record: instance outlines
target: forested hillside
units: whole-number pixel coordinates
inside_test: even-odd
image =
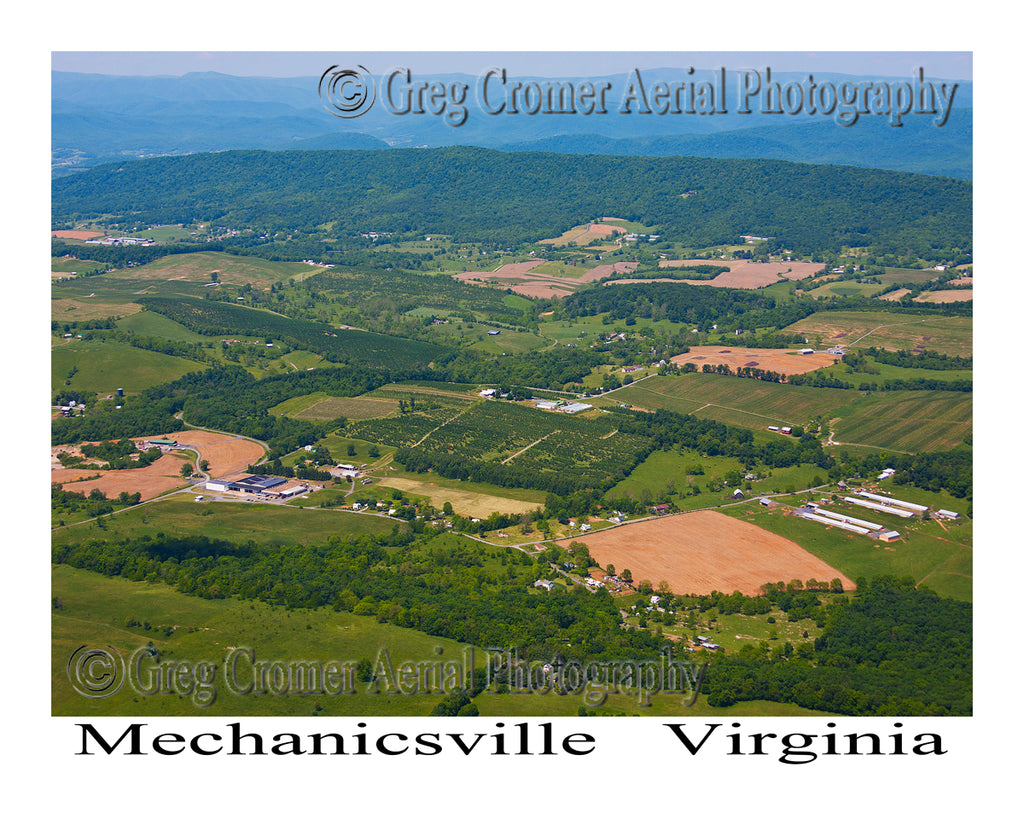
[[[667,238],[700,246],[738,240],[742,232],[773,237],[797,252],[837,249],[843,246],[894,245],[929,257],[940,249],[971,247],[971,184],[959,180],[840,166],[816,166],[772,160],[731,160],[672,157],[573,156],[527,152],[509,154],[486,149],[461,147],[425,150],[280,152],[234,151],[110,164],[52,182],[54,221],[106,214],[126,214],[151,223],[177,223],[201,220],[299,233],[324,232],[342,237],[358,230],[435,232],[468,239],[507,242],[535,241],[582,222],[612,214],[653,226]]]

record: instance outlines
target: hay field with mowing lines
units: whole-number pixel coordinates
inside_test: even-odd
[[[799,425],[819,415],[828,414],[857,400],[859,394],[850,390],[827,390],[710,374],[689,374],[664,378],[648,379],[643,382],[615,392],[618,399],[648,410],[664,409],[718,419],[722,412],[730,413],[729,422],[753,429],[762,429],[770,424]]]
[[[180,280],[209,283],[212,273],[217,273],[219,281],[225,284],[240,285],[251,284],[255,287],[269,287],[272,283],[321,269],[299,262],[278,262],[265,260],[257,257],[240,257],[217,252],[199,252],[195,253],[170,255],[142,266],[106,274],[111,277],[143,281],[154,280]]]
[[[863,348],[872,346],[895,350],[926,349],[930,351],[949,355],[968,356],[972,355],[973,325],[972,318],[959,316],[933,316],[921,317],[882,312],[877,313],[828,311],[809,316],[785,328],[787,332],[803,333],[811,346],[822,347],[838,344],[846,347]]]
[[[591,555],[602,565],[613,564],[620,570],[628,568],[636,580],[647,579],[657,584],[664,579],[675,594],[707,594],[715,590],[726,593],[735,591],[756,596],[764,583],[779,581],[840,578],[848,590],[856,585],[843,574],[792,541],[748,523],[708,510],[644,521],[573,538],[586,543]]]
[[[73,298],[53,298],[50,304],[51,320],[61,322],[67,321],[78,322],[112,318],[117,319],[141,312],[141,306],[134,303],[114,303]]]
[[[972,288],[962,286],[957,289],[947,290],[927,291],[922,293],[914,299],[914,301],[926,303],[949,303],[973,300],[973,292]]]
[[[351,420],[362,420],[383,417],[389,415],[400,407],[398,401],[383,399],[353,398],[326,397],[305,409],[297,412],[289,413],[293,417],[306,420],[330,420],[341,417]]]
[[[858,400],[852,412],[842,415],[831,428],[836,442],[896,450],[903,452],[924,452],[950,449],[963,441],[972,431],[973,411],[972,394],[933,391],[905,393],[876,393]]]

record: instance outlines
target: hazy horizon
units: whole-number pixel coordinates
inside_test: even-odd
[[[513,51],[473,52],[431,51],[245,52],[51,52],[51,71],[122,76],[180,77],[190,73],[214,72],[238,77],[285,78],[319,76],[327,66],[340,63],[365,64],[373,74],[401,65],[426,73],[477,73],[497,64],[521,75],[551,77],[598,76],[626,72],[634,68],[648,70],[693,67],[699,70],[725,68],[733,69],[769,67],[778,72],[815,72],[898,77],[909,76],[922,67],[929,78],[973,81],[973,52],[803,51],[726,51],[702,52],[628,51]]]

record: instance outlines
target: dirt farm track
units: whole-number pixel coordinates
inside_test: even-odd
[[[827,581],[839,577],[847,590],[856,585],[843,574],[790,540],[766,531],[752,524],[707,510],[628,524],[573,538],[586,544],[592,557],[604,566],[611,562],[619,572],[628,568],[636,582],[646,579],[656,585],[664,580],[676,594],[707,594],[715,590],[725,593],[737,591],[747,595],[757,595],[764,583],[797,579]]]

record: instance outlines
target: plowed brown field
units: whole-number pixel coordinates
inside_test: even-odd
[[[646,578],[656,585],[665,580],[675,594],[707,594],[715,590],[725,593],[736,591],[749,595],[757,595],[762,584],[795,579],[829,581],[838,576],[847,590],[856,587],[850,579],[794,542],[749,523],[708,510],[628,524],[574,538],[586,544],[592,557],[602,565],[614,564],[618,572],[628,568],[636,582]]]
[[[672,357],[670,361],[680,367],[687,363],[693,363],[699,372],[705,364],[715,365],[724,364],[735,370],[742,367],[751,367],[789,375],[808,372],[830,366],[841,357],[825,352],[816,352],[808,354],[801,354],[795,350],[756,348],[732,348],[715,346],[692,347],[689,352]]]
[[[150,465],[139,469],[111,470],[65,469],[59,465],[55,455],[59,450],[77,451],[76,447],[53,447],[51,465],[51,484],[60,483],[65,490],[88,493],[98,488],[109,498],[114,498],[123,491],[132,494],[138,492],[144,501],[186,484],[180,473],[182,465],[187,462],[192,463],[195,456],[186,450],[187,459],[167,453]],[[257,461],[265,452],[258,443],[227,434],[194,430],[172,433],[171,438],[186,446],[193,447],[199,451],[199,460],[209,460],[208,474],[212,477],[221,477],[243,471],[248,465]],[[148,440],[140,437],[135,442]]]

